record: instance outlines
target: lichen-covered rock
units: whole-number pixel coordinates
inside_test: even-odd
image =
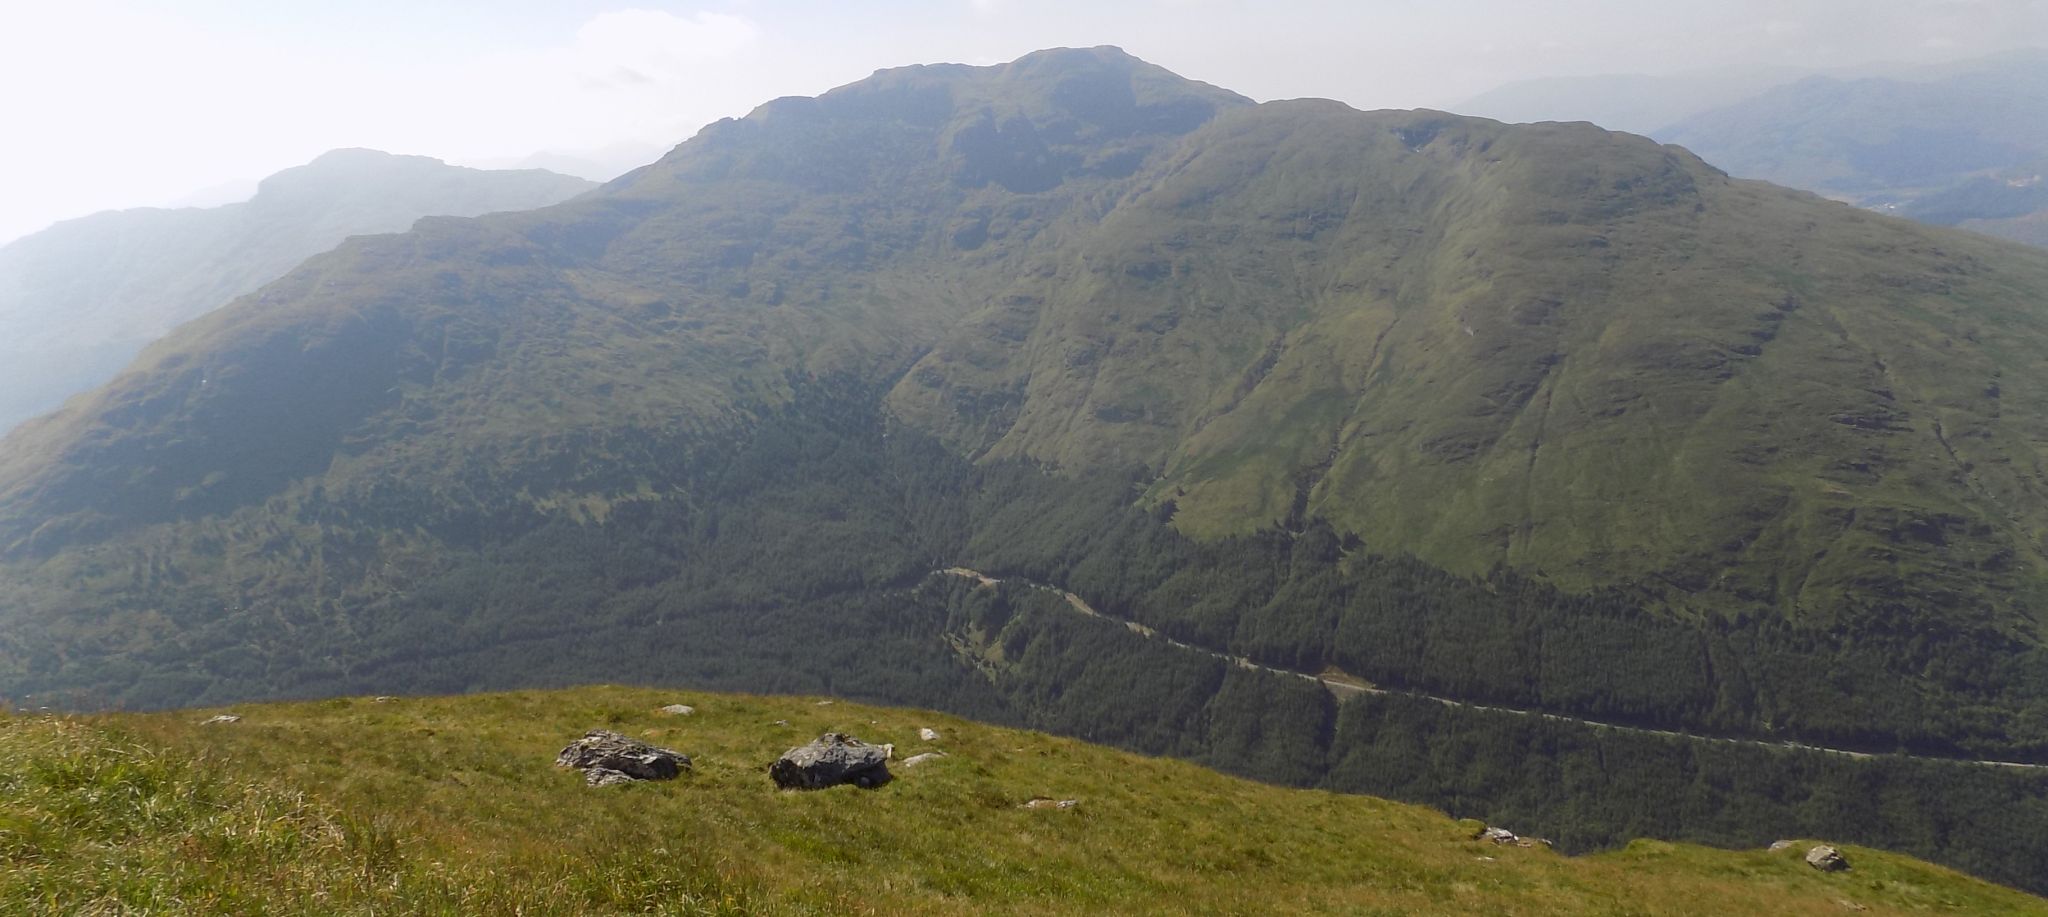
[[[880,786],[891,779],[887,766],[893,747],[871,745],[841,733],[828,733],[805,745],[790,749],[769,766],[769,776],[778,786],[788,789],[821,789],[845,783],[865,788]]]
[[[607,730],[592,730],[564,748],[557,758],[556,766],[583,769],[587,786],[597,787],[638,780],[671,780],[692,766],[689,757],[669,749],[659,747]]]
[[[1806,862],[1813,867],[1822,871],[1841,871],[1849,868],[1848,861],[1833,847],[1826,845],[1819,845],[1809,850],[1805,857]]]

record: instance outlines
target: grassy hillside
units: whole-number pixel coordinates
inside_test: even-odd
[[[2048,913],[2047,902],[1889,853],[1845,846],[1852,870],[1824,875],[1800,861],[1805,849],[1729,851],[1648,841],[1584,858],[1474,841],[1476,824],[1381,800],[1259,785],[1187,765],[933,714],[807,699],[590,688],[449,698],[349,699],[238,708],[239,724],[199,725],[214,710],[60,719],[16,714],[0,721],[0,847],[11,867],[0,875],[0,908],[199,913],[733,913],[1394,913],[1627,914]],[[764,774],[776,754],[829,729],[896,744],[898,759],[933,748],[946,752],[875,791],[777,792]],[[675,782],[593,791],[551,762],[559,747],[594,726],[620,730],[693,755],[696,770]],[[1020,808],[1035,796],[1079,800],[1070,811]],[[674,718],[657,709],[683,700],[698,713]],[[922,727],[938,729],[938,742],[918,741]]]

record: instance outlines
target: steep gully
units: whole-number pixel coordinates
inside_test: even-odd
[[[1244,669],[1315,681],[1340,700],[1361,694],[1410,696],[1454,707],[1579,724],[1598,729],[1778,749],[1813,752],[1861,759],[1876,757],[1871,753],[1786,741],[1707,736],[1585,719],[1539,711],[1481,704],[1413,691],[1396,691],[1375,687],[1363,680],[1340,673],[1312,674],[1267,666],[1243,657],[1211,650],[1172,639],[1143,624],[1101,613],[1076,594],[1051,585],[1013,577],[1011,581],[1058,595],[1077,613],[1117,623],[1147,639],[1163,641],[1176,649],[1219,659]],[[2048,765],[1988,760],[1979,760],[1908,754],[1904,757],[1923,761],[2025,769],[2048,770]],[[955,567],[933,572],[977,581],[980,586],[991,587],[1003,580],[969,568]]]

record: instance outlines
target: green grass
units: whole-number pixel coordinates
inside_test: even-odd
[[[933,714],[800,698],[715,695],[605,687],[448,698],[348,699],[239,708],[240,724],[199,725],[213,710],[76,718],[14,715],[0,723],[0,912],[236,913],[1168,913],[1839,914],[1849,902],[1877,913],[2048,913],[2048,903],[1897,855],[1846,847],[1853,871],[1822,875],[1800,862],[1805,843],[1785,851],[1728,851],[1652,841],[1582,858],[1472,841],[1476,824],[1384,800],[1264,786],[1183,764]],[[896,744],[899,759],[934,744],[949,756],[905,771],[879,791],[777,792],[764,774],[776,753],[829,729]],[[674,782],[593,791],[551,761],[561,744],[600,725],[691,753],[696,771]],[[1081,800],[1075,810],[1024,810],[1019,803],[1038,795]],[[699,710],[692,718],[666,717],[657,708],[682,699]],[[936,744],[916,740],[925,725],[942,732]]]

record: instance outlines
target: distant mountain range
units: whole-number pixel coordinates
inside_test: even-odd
[[[1733,174],[1809,190],[1874,209],[2036,244],[2048,243],[2048,193],[2041,190],[2048,145],[2048,51],[2020,52],[1930,67],[1867,68],[1864,72],[1804,75],[1783,71],[1668,77],[1602,77],[1515,84],[1470,100],[1461,110],[1508,120],[1585,120],[1679,144]]]
[[[150,341],[182,323],[281,276],[298,263],[354,235],[402,231],[428,215],[473,216],[494,211],[526,209],[556,203],[596,186],[591,182],[542,171],[485,171],[448,166],[434,159],[361,150],[338,150],[264,180],[249,201],[203,209],[142,209],[107,212],[65,222],[0,247],[0,431],[57,406],[65,398],[105,381]]]
[[[1520,813],[1584,848],[1646,833],[1749,842],[1768,823],[1890,844],[2037,889],[2048,853],[2048,782],[2036,771],[1952,759],[2048,760],[2048,253],[1728,175],[1682,148],[1585,124],[1514,125],[1435,112],[1360,112],[1331,101],[1255,102],[1106,48],[1043,51],[997,67],[912,66],[710,125],[656,162],[561,204],[353,238],[152,344],[115,379],[0,439],[0,695],[27,703],[140,706],[607,681],[826,692],[996,715],[1153,753],[1200,757],[1230,746],[1247,774]]]

